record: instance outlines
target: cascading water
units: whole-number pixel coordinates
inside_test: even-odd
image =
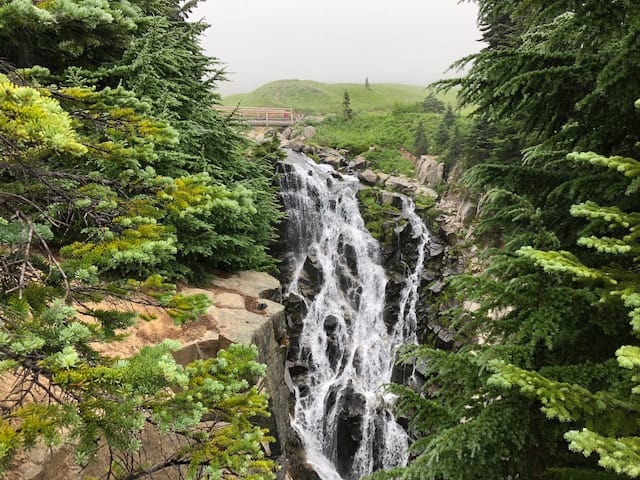
[[[397,348],[402,344],[416,342],[416,304],[429,233],[414,211],[412,202],[404,197],[402,215],[410,225],[418,244],[417,260],[404,281],[399,301],[397,320],[387,326],[383,317],[387,279],[381,261],[380,246],[367,230],[360,215],[356,194],[360,186],[354,177],[337,175],[329,166],[316,164],[303,155],[289,152],[282,181],[282,196],[288,215],[286,237],[294,256],[289,267],[292,273],[287,293],[303,300],[305,311],[294,360],[305,369],[305,374],[296,377],[293,426],[303,440],[308,460],[322,480],[356,480],[380,468],[404,465],[407,460],[408,436],[389,411],[394,397],[384,393],[382,387],[391,381]]]

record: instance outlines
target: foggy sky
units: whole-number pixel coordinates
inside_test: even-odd
[[[225,62],[230,82],[220,83],[220,90],[223,95],[250,91],[267,82],[280,79],[300,79],[327,82],[364,82],[366,76],[371,83],[393,82],[424,85],[443,77],[452,62],[481,48],[476,22],[477,6],[472,3],[459,3],[455,0],[206,0],[190,15],[193,20],[203,19],[211,25],[203,41],[205,52]]]

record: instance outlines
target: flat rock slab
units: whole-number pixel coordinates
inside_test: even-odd
[[[215,305],[220,308],[237,309],[245,310],[245,300],[243,296],[237,293],[227,292],[219,292],[215,294],[214,301]]]
[[[260,313],[255,313],[248,311],[242,311],[225,308],[212,307],[215,320],[216,327],[221,340],[221,347],[224,348],[229,345],[224,345],[223,337],[230,343],[245,343],[243,344],[255,343],[255,336],[266,324],[271,322],[271,317],[279,314],[285,310],[283,305],[267,300],[261,300],[267,307]]]
[[[219,277],[212,282],[212,286],[241,293],[247,295],[262,298],[263,295],[270,296],[273,291],[279,291],[280,287],[279,281],[275,278],[268,274],[263,272],[247,271],[243,271],[225,278]]]

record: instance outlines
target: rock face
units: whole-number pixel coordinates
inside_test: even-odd
[[[170,338],[180,341],[183,345],[182,349],[173,354],[178,363],[185,365],[196,359],[205,359],[216,355],[218,351],[234,343],[252,343],[258,347],[259,361],[268,365],[264,385],[269,396],[272,416],[263,423],[277,439],[276,443],[270,445],[271,456],[284,465],[286,456],[285,445],[295,437],[289,424],[289,390],[285,382],[284,372],[288,341],[286,331],[284,307],[280,302],[280,282],[266,273],[246,271],[231,275],[221,275],[206,288],[182,288],[181,292],[187,294],[204,293],[212,298],[214,303],[201,320],[176,326],[162,309],[145,308],[145,313],[155,315],[157,319],[149,322],[142,321],[126,330],[127,338],[121,343],[96,345],[96,349],[107,355],[125,357],[132,355],[143,347]],[[67,445],[51,450],[43,447],[32,450],[17,462],[15,468],[4,477],[9,480],[79,480],[90,475],[99,476],[104,469],[106,459],[98,458],[83,470],[75,465],[72,448]],[[154,430],[144,431],[143,438],[143,448],[146,462],[153,462],[153,452],[166,452],[179,447],[179,439],[170,438]],[[163,478],[182,478],[177,470],[173,476],[163,473]],[[125,309],[132,306],[124,304],[119,307]]]
[[[374,199],[383,208],[383,216],[377,220],[383,225],[381,244],[383,255],[383,263],[388,280],[385,295],[385,307],[384,316],[386,325],[391,329],[398,316],[400,294],[407,271],[416,263],[417,243],[419,239],[414,236],[411,227],[399,212],[402,208],[402,194],[384,190],[372,190]],[[460,273],[464,270],[464,261],[449,244],[449,236],[437,227],[432,230],[432,238],[427,251],[420,289],[417,311],[418,321],[418,339],[422,342],[430,342],[445,348],[453,346],[451,333],[440,325],[438,321],[439,313],[444,310],[446,303],[443,299],[444,281],[449,276]],[[405,185],[404,179],[390,176],[385,183],[390,184],[399,190],[407,191],[409,187],[399,188]],[[417,209],[417,213],[422,216],[427,225],[433,221],[428,218],[429,211]],[[398,369],[394,374],[394,381],[402,381],[404,373]]]
[[[437,161],[436,156],[424,155],[415,162],[416,172],[416,176],[419,181],[429,187],[434,187],[443,183],[444,177],[444,164]]]

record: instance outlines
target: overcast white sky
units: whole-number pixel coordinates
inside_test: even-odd
[[[250,91],[267,82],[280,79],[301,79],[328,82],[363,82],[366,76],[371,83],[393,82],[425,85],[442,77],[452,62],[481,48],[476,22],[477,6],[473,3],[459,3],[455,0],[205,0],[190,17],[203,20],[212,25],[202,43],[207,53],[220,59],[226,64],[230,82],[222,83],[220,89],[223,95]]]

